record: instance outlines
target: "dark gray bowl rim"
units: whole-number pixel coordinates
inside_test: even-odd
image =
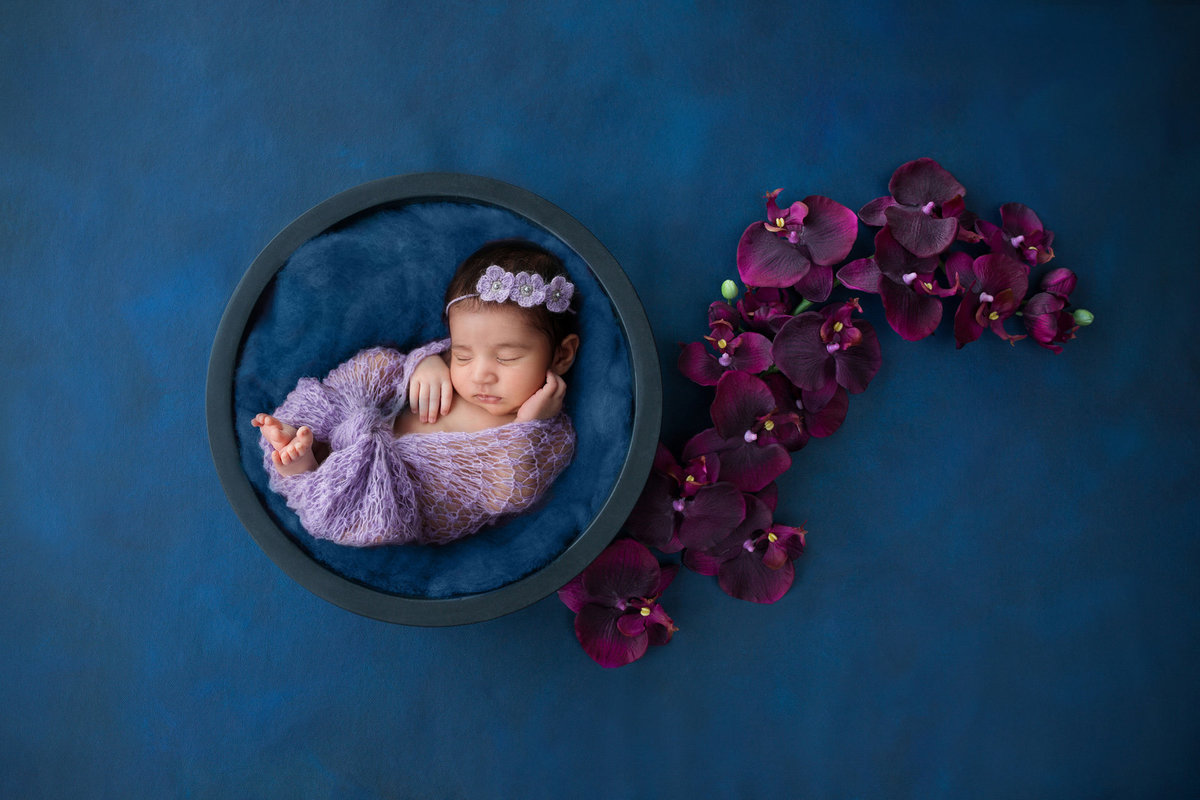
[[[314,594],[351,612],[389,622],[422,626],[458,625],[483,621],[516,611],[550,595],[584,569],[615,537],[642,491],[653,461],[661,423],[661,379],[652,332],[639,297],[618,262],[589,230],[560,208],[527,190],[493,179],[468,174],[431,172],[393,176],[361,184],[325,200],[290,223],[258,254],[234,290],[218,326],[207,372],[206,417],[211,453],[225,493],[238,518],[269,558],[296,582]],[[344,577],[318,562],[276,524],[262,504],[241,465],[234,428],[234,378],[239,352],[253,309],[270,281],[297,248],[316,236],[355,217],[377,209],[426,202],[455,202],[493,206],[516,214],[558,238],[584,261],[609,297],[628,344],[633,375],[634,411],[626,460],[605,503],[591,522],[562,553],[542,568],[512,583],[481,593],[441,599],[398,596]]]

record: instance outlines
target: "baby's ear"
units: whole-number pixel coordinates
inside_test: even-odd
[[[580,343],[580,337],[575,334],[570,334],[560,343],[552,361],[551,370],[561,376],[569,370],[575,359]]]

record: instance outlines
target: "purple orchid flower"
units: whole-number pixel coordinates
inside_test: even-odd
[[[1040,284],[1041,291],[1030,298],[1025,305],[1022,318],[1029,335],[1041,346],[1058,354],[1063,350],[1060,344],[1075,338],[1075,332],[1079,327],[1072,314],[1064,310],[1076,283],[1076,276],[1070,269],[1059,268],[1045,275]]]
[[[1006,254],[1031,266],[1045,263],[1052,259],[1054,254],[1051,246],[1054,238],[1054,233],[1044,228],[1040,219],[1033,210],[1020,203],[1008,203],[999,208],[1002,222],[1000,227],[983,220],[976,221],[976,229],[992,251]]]
[[[709,411],[715,426],[696,435],[684,446],[684,459],[692,458],[701,454],[714,453],[720,458],[722,480],[728,480],[743,491],[757,491],[773,481],[790,467],[791,458],[785,447],[770,438],[760,441],[760,435],[785,424],[796,424],[797,420],[794,410],[777,408],[775,399],[770,389],[759,377],[743,372],[728,372],[717,382],[715,397]]]
[[[793,204],[785,211],[781,211],[774,200],[783,189],[779,189],[767,195],[768,222],[755,222],[745,230],[738,245],[737,262],[742,281],[749,286],[781,288],[792,287],[807,299],[818,302],[827,300],[833,288],[832,266],[847,256],[857,237],[857,218],[853,211],[826,197],[813,195]]]
[[[890,195],[875,199],[860,209],[859,216],[868,225],[889,227],[897,242],[918,257],[923,258],[943,253],[957,237],[970,241],[979,239],[972,229],[974,221],[962,202],[966,189],[946,170],[931,158],[921,158],[902,165],[894,172],[889,182]]]
[[[626,524],[626,528],[635,539],[664,553],[677,552],[685,547],[704,547],[726,534],[743,519],[745,511],[740,490],[731,482],[718,480],[721,462],[716,454],[706,453],[691,459],[685,468],[679,465],[666,447],[660,441],[651,474]]]
[[[709,336],[704,337],[719,355],[715,357],[706,351],[703,344],[694,342],[683,345],[678,362],[678,368],[688,379],[702,386],[714,386],[727,370],[742,370],[753,373],[764,371],[771,366],[771,341],[761,334],[749,331],[735,336],[733,326],[727,320],[719,319],[712,324]]]
[[[737,309],[746,327],[761,332],[773,334],[792,316],[792,310],[798,305],[798,299],[793,291],[786,288],[756,287],[747,290],[737,304]]]
[[[579,575],[558,591],[559,598],[576,614],[575,625],[576,635],[585,652],[600,665],[607,668],[623,666],[642,657],[650,645],[660,645],[668,642],[677,628],[657,601],[677,572],[677,566],[662,566],[644,545],[629,539],[621,539],[614,542]]]
[[[795,575],[793,562],[802,554],[805,544],[806,529],[772,523],[772,508],[760,497],[748,494],[746,501],[748,512],[745,521],[722,541],[705,550],[686,550],[682,562],[689,568],[704,575],[716,575],[720,586],[729,596],[757,603],[774,603],[792,587]]]
[[[796,408],[797,422],[793,424],[777,424],[773,430],[759,435],[759,441],[779,443],[792,453],[805,446],[811,437],[823,438],[837,431],[844,420],[848,409],[848,394],[844,388],[833,383],[828,384],[835,390],[831,396],[825,397],[818,393],[804,391],[795,386],[781,373],[771,373],[763,378],[773,394],[777,408]]]
[[[831,382],[844,387],[851,393],[859,393],[865,390],[881,365],[881,355],[878,340],[872,326],[864,320],[852,320],[852,311],[861,311],[857,297],[840,306],[827,306],[819,311],[805,312],[796,316],[780,329],[772,345],[772,356],[779,369],[800,389],[831,398],[835,390]]]
[[[1011,335],[1004,329],[1004,322],[1018,310],[1028,288],[1027,268],[1024,264],[1006,255],[993,253],[973,259],[965,253],[953,253],[946,260],[946,272],[953,276],[961,289],[963,296],[955,315],[955,336],[957,349],[977,339],[985,329],[990,329],[999,337],[1013,343],[1025,337]]]
[[[886,317],[891,327],[905,340],[915,341],[930,335],[941,321],[943,309],[940,298],[956,294],[958,287],[944,288],[937,281],[935,274],[939,262],[936,256],[918,257],[897,242],[889,227],[883,227],[875,235],[875,255],[851,262],[838,271],[838,279],[849,288],[880,294]]]

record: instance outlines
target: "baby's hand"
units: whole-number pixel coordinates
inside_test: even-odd
[[[420,362],[411,375],[408,392],[410,408],[424,423],[435,423],[439,417],[448,414],[451,409],[454,391],[450,378],[449,367],[440,355],[430,355]]]
[[[516,421],[529,421],[541,419],[550,419],[560,413],[566,389],[566,384],[562,377],[552,371],[548,371],[545,385],[524,402],[518,411]]]

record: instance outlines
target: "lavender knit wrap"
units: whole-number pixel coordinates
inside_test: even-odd
[[[309,425],[316,440],[329,443],[332,452],[316,470],[293,476],[279,476],[270,458],[273,447],[260,436],[270,488],[285,497],[307,531],[316,538],[356,547],[412,543],[444,544],[474,533],[485,525],[534,506],[572,459],[576,435],[565,413],[551,419],[513,423],[472,433],[393,434],[394,419],[405,408],[410,375],[423,359],[447,349],[449,339],[429,343],[406,354],[386,348],[365,349],[330,372],[326,379],[303,378],[273,415],[292,426]]]

